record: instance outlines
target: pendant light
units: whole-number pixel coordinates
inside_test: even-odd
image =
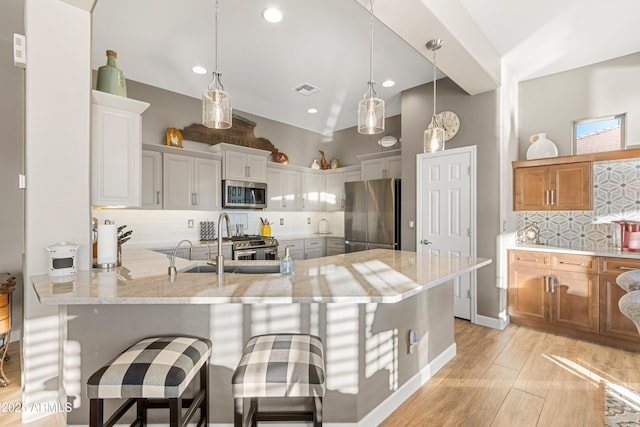
[[[219,0],[216,0],[215,7],[215,70],[213,73],[213,79],[206,90],[203,94],[202,113],[202,122],[204,126],[216,129],[229,129],[232,125],[232,115],[231,98],[224,88],[221,82],[221,74],[218,70],[218,54],[219,28],[218,24],[219,6]]]
[[[378,134],[384,132],[385,126],[384,120],[385,112],[384,100],[378,98],[374,88],[373,73],[373,0],[370,0],[370,74],[368,83],[368,91],[364,94],[363,98],[358,105],[358,125],[357,129],[359,134]]]
[[[436,100],[436,50],[440,49],[443,43],[441,39],[433,39],[426,43],[427,48],[433,51],[433,115],[427,129],[424,132],[424,152],[427,153],[439,151],[443,151],[445,148],[445,133],[443,128],[439,124],[437,119]]]

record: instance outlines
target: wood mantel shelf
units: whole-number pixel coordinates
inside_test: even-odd
[[[605,161],[620,160],[640,157],[640,148],[635,148],[631,149],[621,150],[614,151],[576,155],[563,156],[548,158],[529,160],[520,160],[512,162],[512,168],[552,165],[585,162]]]

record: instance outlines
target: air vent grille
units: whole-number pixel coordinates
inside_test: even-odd
[[[322,90],[321,89],[309,83],[303,83],[292,89],[296,92],[300,94],[305,96],[309,96],[318,92]]]

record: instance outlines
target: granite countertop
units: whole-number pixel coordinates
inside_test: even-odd
[[[414,252],[379,249],[294,262],[294,273],[291,277],[278,274],[243,274],[225,273],[220,279],[216,273],[184,273],[179,271],[204,262],[176,258],[177,275],[173,281],[167,273],[168,261],[165,255],[149,250],[123,247],[123,266],[110,271],[92,270],[79,272],[75,275],[55,278],[44,275],[31,277],[38,300],[44,304],[62,305],[73,304],[189,304],[241,303],[328,303],[332,302],[355,303],[395,303],[446,282],[460,274],[474,270],[491,263],[490,259],[419,254]]]
[[[552,246],[544,244],[539,245],[533,244],[514,244],[507,249],[529,250],[547,252],[553,252],[575,254],[609,257],[640,259],[640,252],[624,251],[610,247],[597,247],[575,246],[564,247],[558,246]]]

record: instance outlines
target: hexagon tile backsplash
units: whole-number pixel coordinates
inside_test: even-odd
[[[518,212],[518,229],[522,230],[529,222],[537,222],[540,232],[540,240],[546,244],[565,247],[604,247],[611,246],[610,222],[618,219],[640,220],[640,159],[620,161],[595,162],[593,166],[593,211],[550,211]]]

